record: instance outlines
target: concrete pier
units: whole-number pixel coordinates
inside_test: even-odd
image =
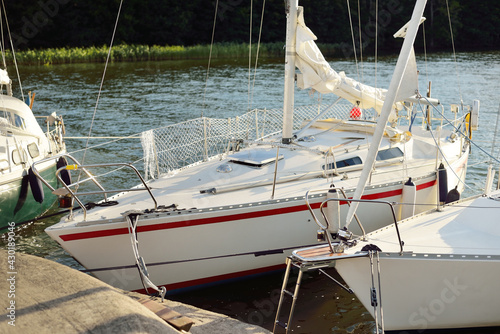
[[[166,300],[162,304],[159,299],[135,293],[121,291],[102,282],[91,276],[55,262],[34,256],[18,253],[8,255],[7,250],[0,250],[0,333],[34,333],[38,334],[47,333],[55,334],[62,333],[157,333],[229,334],[240,333],[263,334],[270,332],[260,327],[244,323],[226,316],[176,302]]]

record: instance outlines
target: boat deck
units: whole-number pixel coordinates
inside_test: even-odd
[[[274,170],[274,162],[260,167],[230,162],[233,154],[223,159],[214,159],[173,172],[168,176],[153,180],[148,183],[159,205],[168,206],[175,204],[179,210],[199,209],[236,206],[242,203],[267,203],[272,198]],[[293,200],[299,194],[301,198],[310,189],[327,188],[333,181],[338,188],[355,189],[363,164],[339,168],[337,176],[326,178],[324,174],[324,167],[327,162],[323,153],[330,147],[336,147],[335,156],[336,161],[359,156],[363,162],[367,149],[366,143],[368,134],[342,131],[326,131],[320,128],[310,128],[304,135],[317,137],[315,142],[299,142],[300,146],[279,149],[279,154],[285,157],[278,162],[278,175],[274,199]],[[382,143],[382,148],[400,147],[407,157],[404,163],[398,158],[385,161],[373,172],[373,184],[377,187],[396,181],[402,182],[409,173],[414,180],[424,174],[434,173],[435,167],[434,160],[429,160],[429,151],[425,149],[429,144],[419,136],[417,129],[412,141],[406,144],[392,142],[386,137]],[[119,205],[90,210],[87,215],[87,222],[117,220],[124,221],[122,215],[127,209],[144,210],[153,208],[153,201],[147,193],[127,192],[114,195],[109,199],[118,201]],[[254,151],[276,152],[276,148],[269,145],[257,145],[239,152],[249,152],[250,158]],[[230,165],[231,173],[221,173],[216,171],[220,165]],[[460,152],[450,152],[449,159],[454,161]],[[75,214],[75,220],[79,222],[81,214]]]
[[[469,255],[480,256],[500,256],[500,246],[497,241],[500,234],[500,225],[491,219],[482,220],[481,216],[491,217],[486,211],[500,212],[500,191],[497,191],[488,196],[477,196],[446,205],[438,210],[434,210],[409,218],[398,223],[401,239],[404,243],[402,256],[426,256],[431,254],[447,256],[459,255],[464,257]],[[392,224],[367,234],[367,241],[361,241],[355,246],[345,252],[349,254],[360,253],[362,248],[368,244],[373,244],[379,247],[383,254],[394,253],[399,254],[400,250],[395,226]]]

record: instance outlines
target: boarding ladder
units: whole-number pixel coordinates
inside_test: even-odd
[[[305,198],[306,204],[314,220],[319,227],[318,234],[318,241],[326,241],[329,243],[318,246],[307,248],[307,250],[312,250],[312,253],[302,254],[303,250],[296,250],[286,260],[286,269],[277,310],[273,332],[275,334],[278,326],[284,328],[287,334],[291,327],[292,319],[298,296],[303,273],[312,270],[318,270],[343,288],[352,294],[352,290],[346,287],[323,270],[334,265],[334,261],[332,261],[332,255],[342,251],[343,244],[333,240],[330,230],[331,224],[329,218],[324,212],[323,208],[328,200],[321,203],[320,208],[325,224],[320,221],[313,210],[310,201],[310,197],[314,197],[313,193],[336,193],[335,198],[338,204],[340,199],[338,195],[341,194],[344,200],[349,198],[343,189],[331,187],[327,190],[323,189],[311,190],[307,192]],[[292,298],[287,322],[280,321],[280,317],[284,300],[287,296]],[[298,275],[294,290],[292,291],[287,290],[288,281],[293,267],[298,268]],[[359,225],[364,237],[366,233],[356,214],[355,218]],[[326,198],[332,198],[327,195]],[[351,202],[347,202],[349,206]]]
[[[274,325],[273,328],[273,333],[277,333],[277,328],[280,327],[288,334],[291,329],[292,319],[299,293],[299,291],[304,272],[316,270],[323,274],[349,293],[353,293],[353,290],[343,284],[327,273],[323,270],[334,267],[339,254],[345,257],[344,249],[354,245],[357,241],[352,239],[352,235],[347,231],[339,229],[334,240],[329,230],[330,224],[328,217],[324,212],[325,204],[330,201],[338,202],[345,200],[349,206],[353,202],[365,202],[386,204],[390,206],[399,241],[401,254],[403,251],[403,246],[396,221],[396,216],[392,204],[384,201],[370,200],[372,201],[348,199],[345,193],[342,189],[337,189],[344,198],[329,198],[321,203],[319,207],[324,219],[326,225],[320,222],[314,212],[309,202],[309,193],[317,190],[309,191],[306,195],[306,203],[315,221],[321,229],[318,232],[318,241],[327,241],[327,244],[304,248],[293,251],[291,255],[286,259],[286,269],[284,277]],[[287,322],[280,321],[284,299],[290,297],[292,298],[288,315]],[[292,271],[292,267],[298,268],[297,280],[293,291],[287,290],[288,282]],[[371,265],[373,270],[372,256],[372,252],[364,252],[357,254],[353,254],[352,257],[370,256]],[[366,240],[365,232],[358,218],[355,214],[354,216],[363,233],[361,240]],[[377,293],[375,290],[375,298],[372,302],[372,306],[377,307],[376,299]],[[378,324],[376,319],[377,334],[378,332]],[[378,269],[380,276],[380,266]]]
[[[286,270],[281,291],[280,299],[278,304],[275,321],[273,329],[273,333],[277,333],[277,326],[281,327],[285,329],[285,333],[289,333],[290,329],[291,329],[292,319],[299,293],[299,290],[303,276],[303,273],[312,270],[317,270],[332,280],[337,284],[350,293],[354,293],[351,289],[347,287],[323,270],[330,267],[333,267],[335,263],[328,245],[322,245],[306,249],[314,255],[311,258],[309,254],[301,254],[296,251],[286,259]],[[287,321],[287,322],[280,321],[281,313],[284,300],[289,297],[293,298],[292,299]],[[288,282],[293,267],[298,268],[298,273],[296,283],[293,291],[287,290]]]

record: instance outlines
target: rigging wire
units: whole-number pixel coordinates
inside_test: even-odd
[[[428,103],[433,109],[436,112],[449,124],[469,142],[486,155],[495,161],[495,162],[500,163],[500,159],[498,159],[494,157],[487,152],[473,140],[467,137],[467,135],[463,133],[463,131],[457,127],[449,120],[447,118],[439,109],[435,106],[424,96],[420,97],[428,102]],[[419,104],[420,108],[423,113],[423,108],[419,102]]]
[[[425,22],[425,20],[422,24],[423,41],[424,53],[425,72],[426,78],[426,82],[429,82],[428,73],[429,75],[428,69],[427,52],[426,41]]]
[[[347,0],[347,4],[351,34],[352,41],[355,60],[356,65],[357,79],[358,82],[362,83],[363,79],[363,75],[362,50],[362,45],[361,26],[360,3],[360,1],[358,0],[358,29],[360,44],[360,50],[361,72],[361,80],[360,77],[360,73],[357,55],[357,52],[355,42],[354,30],[352,20],[352,15],[349,0]],[[368,138],[366,138],[367,142],[368,145]],[[361,94],[363,94],[362,91]]]
[[[0,45],[3,63],[4,69],[7,70],[6,59],[6,55],[5,44],[3,26],[3,10],[0,9],[0,25],[1,41],[1,45]],[[4,118],[8,118],[7,116],[7,112],[5,109],[1,112]],[[3,92],[3,86],[0,92],[4,93]],[[3,96],[1,99],[3,103]],[[0,96],[3,95],[2,93]],[[3,0],[2,0],[2,4],[3,2]],[[0,230],[1,232],[1,227]]]
[[[357,56],[357,52],[355,42],[354,32],[352,20],[352,16],[350,6],[349,0],[346,0],[347,4],[349,18],[351,34],[353,46],[354,56],[355,58],[356,68],[358,80],[359,82],[359,70]]]
[[[203,106],[201,111],[201,115],[202,119],[206,105],[205,100],[206,102],[206,95],[208,83],[209,74],[211,63],[212,53],[213,49],[214,39],[216,24],[217,15],[218,15],[219,0],[217,0],[215,6],[215,11],[214,16],[212,33],[211,40],[209,55],[208,66],[207,64],[207,69],[203,99]]]
[[[251,110],[250,109],[250,99],[251,93],[250,89],[251,85],[251,67],[252,47],[252,33],[253,13],[253,0],[251,0],[250,3],[249,33],[249,47],[248,72],[248,99],[247,103],[248,103],[247,107],[247,111]]]
[[[378,53],[378,0],[376,0],[375,3],[376,8],[375,9],[375,53],[374,58],[375,56],[374,63],[374,67],[375,73],[374,77],[375,81],[375,89],[377,89],[377,77]],[[376,96],[374,96],[374,100],[376,103]]]
[[[429,127],[429,132],[432,138],[441,158],[445,161],[446,165],[451,167],[450,163],[443,152],[441,147],[438,142],[437,138],[434,136],[434,132],[428,123]],[[452,167],[451,170],[460,184],[461,182],[466,188],[471,189],[473,189],[463,181],[459,175],[458,176]],[[443,118],[451,125],[456,129],[459,131],[459,129],[455,127],[455,125],[448,120],[444,116],[433,104],[432,107],[439,113],[440,113]],[[418,106],[420,110],[423,114],[425,114],[423,105],[421,104],[419,99],[418,104]],[[425,97],[421,97],[424,99],[430,104],[429,100]],[[427,118],[425,116],[423,121],[428,122]],[[462,136],[466,137],[461,131]],[[469,142],[473,142],[470,139]]]
[[[82,160],[82,164],[84,164],[89,143],[96,115],[103,86],[106,73],[110,58],[114,40],[120,15],[123,3],[123,0],[121,0],[120,3],[115,23],[111,40],[109,48],[101,81],[92,118],[87,140],[86,142]],[[78,181],[80,180],[81,172],[78,177]]]
[[[495,127],[493,139],[491,151],[491,156],[495,155],[494,154],[494,152],[496,145],[496,139],[498,132],[499,121],[500,115],[500,104],[499,106],[499,111],[497,114]],[[490,161],[490,165],[492,163],[491,159]]]
[[[363,47],[362,40],[361,21],[360,2],[360,0],[358,0],[358,24],[359,44],[360,55],[361,71],[361,83],[364,83],[364,78],[363,59]]]
[[[258,41],[257,46],[255,64],[254,69],[254,73],[251,91],[251,97],[250,101],[249,110],[250,110],[253,104],[253,97],[255,84],[257,68],[259,56],[260,47],[261,43],[261,37],[262,33],[264,16],[265,10],[266,0],[264,0],[262,9],[261,18],[260,24]]]
[[[463,108],[462,90],[461,92],[460,78],[456,56],[455,44],[454,42],[453,31],[452,27],[451,18],[448,0],[446,0],[446,5],[448,17],[450,32],[451,41],[452,45],[453,55],[455,65],[455,69],[457,77],[460,99]]]
[[[1,42],[1,48],[2,58],[4,69],[7,69],[6,60],[6,56],[5,51],[6,53],[5,47],[5,43],[3,25],[3,9],[1,14],[0,12],[0,24]],[[2,0],[2,4],[3,4],[3,0]],[[6,13],[5,14],[6,16]]]
[[[494,154],[494,150],[496,146],[496,140],[495,140],[498,134],[498,126],[500,114],[500,103],[499,106],[499,111],[498,109],[496,124],[495,128],[494,137],[492,145],[492,155]],[[497,189],[500,189],[500,176],[497,181]],[[500,151],[497,155],[497,158],[500,154]],[[490,159],[490,163],[491,165],[491,161]],[[500,171],[499,172],[500,174]]]
[[[19,70],[15,54],[15,52],[12,37],[5,7],[4,0],[2,0],[2,6],[5,17],[6,25],[10,43],[12,51],[13,59],[16,70],[18,80],[20,89],[21,91],[22,100],[24,101],[24,95],[22,87],[21,79],[20,78]]]

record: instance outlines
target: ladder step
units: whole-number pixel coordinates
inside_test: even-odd
[[[292,297],[294,296],[294,293],[291,292],[287,290],[284,290],[282,291]]]
[[[280,321],[276,321],[276,324],[285,329],[287,329],[287,323],[282,322]]]

